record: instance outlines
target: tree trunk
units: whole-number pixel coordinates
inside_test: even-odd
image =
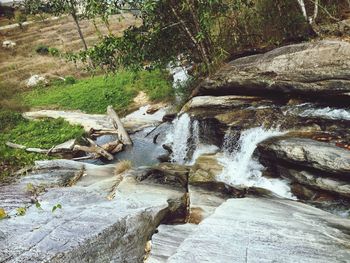
[[[107,109],[107,113],[109,116],[118,132],[118,139],[125,145],[131,145],[133,144],[120,119],[117,114],[114,110],[112,106],[108,106]]]
[[[82,40],[85,51],[88,49],[87,46],[85,39],[81,30],[81,29],[76,13],[74,9],[73,12],[71,14],[76,25],[77,29],[78,32],[81,39]]]

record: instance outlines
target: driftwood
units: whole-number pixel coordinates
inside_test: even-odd
[[[119,132],[115,129],[113,129],[99,130],[91,128],[89,132],[89,136],[94,138],[97,137],[104,135],[117,135],[118,133]]]
[[[24,149],[24,151],[27,147],[23,145],[13,143],[9,142],[6,142],[6,145],[9,147],[17,149]]]
[[[115,111],[112,106],[108,106],[107,109],[107,113],[109,116],[115,128],[117,129],[118,135],[119,140],[125,145],[131,145],[133,144],[120,119]]]
[[[22,145],[9,142],[6,142],[6,145],[9,147],[16,149],[20,149],[24,150],[28,152],[39,153],[46,154],[50,151],[46,149],[34,148],[27,148],[26,146]]]
[[[112,153],[114,153],[112,154],[117,153],[123,150],[123,146],[125,146],[118,140],[114,141],[113,141],[105,144],[101,146],[102,148],[108,152]]]
[[[98,158],[99,156],[103,156],[105,158],[109,160],[113,160],[114,159],[113,155],[112,155],[105,150],[100,146],[98,145],[92,140],[88,138],[87,139],[87,140],[90,144],[90,146],[87,146],[75,145],[73,149],[75,151],[81,151],[92,154],[93,155]]]

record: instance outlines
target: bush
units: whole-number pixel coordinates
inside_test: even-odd
[[[64,83],[68,85],[71,85],[76,83],[77,82],[76,79],[72,76],[68,76],[66,77],[65,78]]]
[[[51,56],[56,57],[60,56],[60,52],[57,48],[49,47],[48,50],[48,52]]]
[[[122,160],[116,164],[114,172],[115,175],[118,175],[132,168],[132,162],[129,160]]]
[[[36,53],[40,54],[41,55],[47,55],[49,52],[49,47],[48,47],[45,45],[40,45],[35,48]]]

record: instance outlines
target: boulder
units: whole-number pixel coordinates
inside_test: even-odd
[[[32,75],[27,81],[26,85],[28,86],[26,87],[35,87],[39,85],[39,84],[43,84],[46,85],[48,83],[45,77],[40,75]]]
[[[350,43],[343,41],[337,41],[323,40],[286,46],[273,50],[264,54],[251,56],[237,59],[226,65],[213,76],[204,81],[194,93],[193,95],[243,95],[266,96],[300,96],[309,99],[322,99],[328,102],[332,99],[348,101],[350,94]]]
[[[210,154],[208,155],[203,155],[197,158],[197,159],[195,163],[191,168],[189,175],[189,183],[193,185],[204,183],[216,182],[216,177],[222,172],[223,168],[221,164],[219,163],[218,158],[220,158],[221,154]]]
[[[308,263],[347,262],[350,256],[350,252],[348,248],[350,244],[350,220],[341,218],[313,207],[294,201],[277,199],[255,198],[244,198],[242,199],[229,199],[215,210],[214,214],[202,221],[194,231],[181,244],[175,253],[168,259],[168,263],[197,262],[210,262],[214,263],[229,262],[275,262],[286,263],[303,262]]]
[[[258,145],[258,151],[260,154],[260,160],[269,166],[273,166],[278,162],[286,162],[290,164],[316,170],[320,172],[342,176],[346,181],[350,181],[350,151],[339,147],[331,143],[317,141],[306,138],[274,138]]]
[[[16,43],[13,41],[9,40],[5,40],[4,42],[3,40],[2,47],[7,49],[11,49],[16,47]]]
[[[286,178],[295,183],[301,184],[313,189],[318,190],[329,192],[343,197],[350,198],[350,183],[339,179],[335,179],[330,177],[319,176],[313,172],[292,169],[281,166],[277,166],[278,173],[283,177]]]

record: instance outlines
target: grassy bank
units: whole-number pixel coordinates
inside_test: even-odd
[[[139,91],[143,91],[148,94],[149,98],[153,101],[165,100],[173,97],[173,90],[167,73],[160,71],[143,71],[138,73],[127,71],[123,71],[111,76],[98,76],[80,80],[72,85],[67,85],[63,82],[54,84],[48,87],[42,87],[23,94],[23,100],[26,106],[33,107],[38,107],[80,110],[90,113],[105,113],[106,109],[108,105],[113,105],[116,110],[120,111],[126,108],[132,101]]]
[[[0,110],[0,182],[5,180],[11,173],[24,166],[33,164],[35,160],[39,160],[49,158],[41,154],[28,153],[23,150],[10,148],[5,145],[7,141],[24,145],[28,147],[50,149],[51,147],[73,138],[79,138],[84,134],[84,130],[78,126],[73,126],[61,119],[56,120],[52,119],[45,119],[38,121],[29,121],[25,119],[18,113],[7,110]]]

